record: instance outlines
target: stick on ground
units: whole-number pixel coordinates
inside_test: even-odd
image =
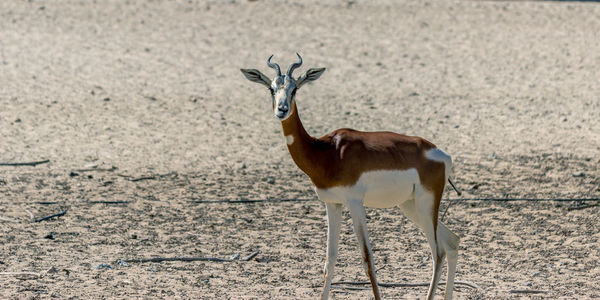
[[[377,284],[382,287],[419,287],[423,286],[427,287],[431,284],[429,282],[407,283],[383,283],[381,282]],[[332,285],[367,285],[372,283],[366,281],[360,282],[343,281],[339,282],[333,282]],[[478,290],[481,288],[477,284],[467,281],[459,281],[455,281],[455,285],[464,285]],[[446,283],[440,280],[439,285],[443,285]]]
[[[32,272],[0,272],[0,276],[13,276],[19,279],[25,280],[28,279],[36,279],[41,277],[42,276],[38,273]]]
[[[50,163],[50,160],[43,160],[41,161],[26,162],[14,163],[0,163],[0,166],[36,166],[40,164]]]
[[[90,201],[87,203],[92,204],[127,204],[131,202],[129,201],[116,200],[114,201]]]
[[[40,218],[35,220],[35,222],[41,222],[55,217],[59,217],[65,215],[67,211],[66,209],[61,212],[50,215],[43,217]]]
[[[547,293],[550,291],[544,290],[528,290],[514,289],[516,290],[512,290],[508,291],[511,293],[522,294],[536,294],[543,293]]]
[[[600,206],[600,204],[596,203],[592,204],[582,205],[569,207],[568,206],[567,211],[580,210],[586,209],[588,208]]]
[[[28,209],[24,209],[24,210],[29,216],[31,220],[34,220],[35,218],[34,214],[30,211]]]
[[[177,261],[187,262],[200,261],[225,262],[231,262],[239,260],[237,259],[225,258],[209,257],[153,257],[151,258],[127,259],[122,261],[129,263],[135,263],[154,262]],[[239,261],[249,261],[258,255],[259,251],[255,251],[249,255],[240,259]]]

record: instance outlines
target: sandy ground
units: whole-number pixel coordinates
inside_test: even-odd
[[[342,126],[363,130],[389,130],[427,138],[454,156],[456,181],[466,198],[600,198],[600,73],[600,6],[596,3],[560,2],[432,1],[237,1],[4,1],[0,2],[0,162],[51,161],[34,167],[0,167],[0,272],[35,272],[41,276],[0,275],[0,298],[130,298],[291,299],[318,298],[321,289],[326,233],[324,205],[317,201],[308,178],[293,165],[265,89],[244,79],[238,68],[258,68],[271,75],[264,61],[271,53],[283,67],[294,61],[297,50],[306,62],[297,75],[311,67],[327,67],[325,75],[299,92],[297,101],[306,129],[317,137]],[[600,298],[599,206],[573,210],[594,202],[503,202],[464,200],[448,191],[442,209],[449,207],[444,222],[462,237],[457,278],[478,283],[480,290],[457,286],[456,298]],[[429,279],[431,267],[425,237],[395,209],[367,211],[379,280],[383,282],[423,282]],[[335,279],[365,281],[349,219],[346,213]],[[130,258],[193,256],[228,258],[236,253],[243,257],[257,250],[259,254],[249,261],[207,262],[119,263]],[[427,288],[382,288],[384,298],[424,298]],[[332,289],[333,299],[369,299],[371,290]],[[291,202],[214,203],[213,201],[299,199]],[[35,223],[27,211],[37,218],[68,209],[65,216]],[[539,294],[513,294],[514,289],[541,290]]]

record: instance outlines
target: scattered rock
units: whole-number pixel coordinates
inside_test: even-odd
[[[98,263],[100,264],[96,264],[92,265],[92,268],[95,269],[112,269],[111,265],[110,264],[102,263]]]
[[[580,171],[572,173],[572,176],[575,177],[585,177],[585,173],[584,173]]]
[[[86,164],[85,163],[84,168],[89,169],[96,168],[98,167],[98,163],[93,162],[91,163]]]
[[[119,258],[116,262],[116,265],[126,267],[130,266],[129,265],[127,262],[120,259]]]

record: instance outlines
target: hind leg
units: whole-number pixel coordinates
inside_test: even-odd
[[[437,255],[433,255],[434,267],[432,279],[428,295],[428,299],[432,296],[439,281],[441,273],[441,266],[445,257],[448,261],[448,275],[446,285],[446,290],[445,299],[451,299],[453,290],[455,273],[458,254],[459,237],[452,232],[442,223],[438,221],[436,238],[432,243],[431,234],[432,221],[427,219],[425,214],[418,212],[415,200],[410,200],[403,203],[400,208],[404,215],[424,231],[429,242],[430,246],[435,245]]]
[[[434,208],[435,198],[433,194],[421,188],[415,188],[415,203],[417,216],[424,232],[428,240],[430,246],[432,258],[432,276],[427,296],[427,300],[434,299],[436,289],[440,278],[442,265],[444,257],[443,253],[439,253],[439,249],[436,232],[438,224],[434,223],[434,219],[437,219],[437,212]]]
[[[438,244],[442,247],[438,250],[443,252],[447,258],[448,264],[447,280],[446,283],[445,299],[452,299],[454,285],[454,281],[456,269],[458,254],[459,237],[451,231],[442,223],[438,221],[437,237],[438,235]]]

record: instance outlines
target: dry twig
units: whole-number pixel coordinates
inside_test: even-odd
[[[550,291],[544,290],[530,290],[514,289],[516,290],[512,290],[508,291],[511,293],[522,294],[534,294],[547,293]]]
[[[252,199],[233,199],[213,200],[209,200],[207,201],[197,200],[191,202],[195,203],[256,203],[265,202],[263,203],[270,202],[304,202],[313,200],[315,199],[297,199],[293,198],[295,199],[268,199],[264,200]]]
[[[259,251],[255,251],[253,252],[247,256],[240,259],[242,261],[249,261],[258,255]]]
[[[124,178],[129,181],[134,182],[146,180],[152,180],[175,175],[178,173],[174,172],[169,172],[171,173],[153,175],[143,176],[135,178],[129,175],[121,174],[116,174],[119,176]]]
[[[66,209],[61,212],[50,215],[43,217],[40,218],[35,220],[35,222],[41,222],[55,217],[59,217],[65,215],[67,211]]]
[[[31,220],[34,220],[35,218],[34,214],[30,211],[28,209],[24,209],[24,210],[29,216]]]
[[[255,251],[249,255],[240,259],[234,258],[228,258],[206,257],[157,257],[147,258],[131,259],[121,260],[128,263],[135,263],[154,262],[177,261],[189,262],[198,261],[226,262],[241,261],[248,261],[255,257],[260,251]]]
[[[381,282],[377,284],[382,287],[414,287],[429,286],[430,284],[429,282],[407,283],[383,283]],[[367,285],[371,283],[367,281],[360,282],[343,281],[338,282],[333,282],[332,285]],[[481,288],[477,284],[467,281],[461,281],[457,280],[454,285],[464,285],[478,290]],[[443,285],[446,283],[440,280],[439,285]]]
[[[114,166],[111,166],[111,168],[90,168],[80,169],[76,169],[75,172],[81,172],[79,173],[88,172],[95,172],[93,171],[102,172],[111,172],[117,170],[118,170],[118,168]]]
[[[41,161],[26,162],[14,163],[0,163],[0,166],[16,166],[14,167],[21,166],[36,166],[40,164],[50,163],[50,160],[43,160]]]
[[[19,279],[25,280],[30,279],[36,279],[41,277],[41,274],[33,272],[0,272],[0,276],[13,276]]]
[[[19,223],[19,221],[15,219],[10,218],[2,216],[0,216],[0,221],[4,221],[16,223]]]
[[[118,200],[114,201],[90,201],[87,203],[92,204],[127,204],[131,202],[129,201],[125,201]]]
[[[595,203],[593,204],[581,205],[568,207],[567,210],[567,211],[580,210],[589,208],[594,207],[600,206],[600,204],[599,203]]]

